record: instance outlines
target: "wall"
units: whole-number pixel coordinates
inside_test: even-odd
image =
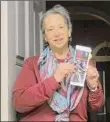
[[[2,44],[1,49],[1,81],[4,81],[2,82],[1,83],[1,120],[8,120],[8,108],[7,110],[8,106],[8,101],[7,103],[8,99],[8,91],[7,87],[8,81],[8,49],[7,34],[8,36],[7,29],[8,29],[7,26],[7,16],[8,12],[7,5],[8,7],[7,2],[8,1],[3,2],[2,0],[1,3],[1,46]]]

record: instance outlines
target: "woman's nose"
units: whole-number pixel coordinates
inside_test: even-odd
[[[60,36],[60,32],[57,28],[54,33],[55,38],[56,37],[59,37]]]

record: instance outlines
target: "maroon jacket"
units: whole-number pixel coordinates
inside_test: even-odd
[[[27,115],[20,120],[21,121],[54,121],[55,119],[56,112],[55,112],[51,109],[47,103],[47,101],[58,88],[60,88],[60,84],[55,80],[54,76],[52,76],[41,82],[39,73],[37,65],[38,57],[36,57],[38,56],[30,57],[26,59],[19,75],[18,76],[14,85],[13,92],[13,103],[16,110],[17,111],[23,114],[24,113]],[[100,82],[99,82],[97,90],[93,92],[91,91],[85,86],[83,94],[81,99],[79,103],[76,107],[75,110],[72,111],[70,115],[70,121],[87,121],[87,108],[89,108],[95,111],[99,109],[103,104],[104,103],[103,94],[102,88]]]

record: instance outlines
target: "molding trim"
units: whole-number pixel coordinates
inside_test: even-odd
[[[110,47],[110,42],[104,41],[105,42],[101,43],[94,48],[93,51],[93,55],[96,61],[99,62],[103,62],[110,61],[110,56],[97,56],[98,51],[102,48],[105,47]]]
[[[95,47],[93,51],[93,55],[96,56],[99,50],[104,47],[110,47],[110,42],[106,41],[102,42],[104,43],[101,43]]]

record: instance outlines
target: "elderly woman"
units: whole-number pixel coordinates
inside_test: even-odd
[[[24,116],[19,121],[76,121],[87,121],[88,117],[87,116],[87,108],[91,108],[92,110],[97,111],[103,104],[103,94],[101,85],[98,79],[99,75],[97,69],[93,63],[89,63],[87,71],[86,81],[84,87],[77,87],[70,85],[70,81],[72,77],[76,71],[76,67],[74,61],[74,49],[69,43],[71,38],[72,26],[68,12],[65,8],[60,5],[56,5],[52,8],[44,13],[41,23],[41,27],[43,36],[46,44],[47,45],[43,52],[39,56],[35,56],[27,58],[24,63],[23,67],[15,83],[13,90],[13,103],[16,110]]]

